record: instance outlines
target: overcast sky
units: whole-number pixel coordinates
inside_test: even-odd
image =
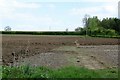
[[[4,30],[5,25],[6,26],[10,26],[14,31],[50,31],[65,31],[66,27],[67,29],[68,27],[69,31],[73,31],[76,27],[81,27],[83,26],[82,22],[82,18],[83,18],[85,14],[89,14],[91,17],[94,16],[98,16],[99,20],[100,19],[108,17],[118,17],[118,1],[120,0],[0,0],[0,30]]]

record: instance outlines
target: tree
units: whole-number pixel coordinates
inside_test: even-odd
[[[81,31],[81,27],[78,27],[74,30],[77,32]]]
[[[98,31],[101,26],[100,22],[101,24],[101,21],[97,18],[99,17],[95,16],[91,18],[88,18],[88,29],[87,27],[88,31],[87,30],[88,34],[89,35],[93,35],[91,34],[95,31],[96,33],[97,29]]]
[[[66,28],[66,32],[68,32],[68,28]]]
[[[115,21],[114,30],[118,32],[120,36],[120,19],[115,18],[114,21]]]
[[[84,27],[86,30],[86,37],[87,35],[88,23],[89,23],[88,18],[91,17],[87,14],[86,13],[83,19],[83,23]]]
[[[84,27],[88,27],[88,20],[90,16],[87,14],[86,13],[83,19],[83,23]]]
[[[6,31],[11,31],[11,27],[9,26],[7,26],[3,29]]]
[[[112,36],[110,37],[120,35],[120,19],[114,18],[103,18],[103,20],[98,19],[98,17],[97,16],[89,17],[90,16],[86,14],[83,19],[83,21],[84,27],[82,28],[79,27],[74,30],[77,32],[81,31],[80,32],[80,34],[84,35],[88,36],[86,35],[93,36]]]
[[[104,18],[101,22],[101,26],[106,29],[112,29],[116,31],[116,32],[120,34],[120,19],[114,18]]]

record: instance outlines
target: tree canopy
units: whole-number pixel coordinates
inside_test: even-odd
[[[79,27],[75,29],[75,31],[79,31],[84,34],[86,34],[87,31],[87,35],[91,36],[102,35],[108,35],[113,36],[120,35],[120,19],[116,18],[104,18],[101,20],[97,18],[99,17],[95,16],[91,17],[86,16],[82,19],[84,20],[83,25],[84,23],[84,27],[82,28]]]

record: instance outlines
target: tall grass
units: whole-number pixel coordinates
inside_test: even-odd
[[[2,66],[0,64],[0,80],[2,77]]]
[[[73,66],[65,67],[57,69],[53,69],[44,67],[31,67],[28,65],[26,66],[14,67],[10,67],[4,66],[3,68],[2,77],[5,78],[117,78],[118,76],[118,70],[116,69],[110,69],[96,70],[92,70],[81,67],[77,67]]]

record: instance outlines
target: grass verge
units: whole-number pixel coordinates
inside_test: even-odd
[[[81,67],[77,67],[73,66],[65,67],[57,69],[53,69],[45,67],[33,67],[27,66],[13,67],[3,66],[2,71],[2,78],[118,78],[118,70],[114,68],[115,69],[108,69],[96,70],[92,70],[85,68]]]

